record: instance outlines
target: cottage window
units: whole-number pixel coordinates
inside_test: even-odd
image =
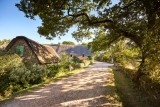
[[[24,46],[16,46],[16,50],[17,54],[19,54],[21,56],[25,55],[24,54]]]

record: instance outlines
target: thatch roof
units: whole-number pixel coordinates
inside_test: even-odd
[[[56,52],[53,48],[47,45],[43,45],[36,42],[26,37],[22,36],[18,36],[15,38],[7,45],[6,50],[8,50],[13,46],[15,42],[21,39],[21,40],[23,39],[27,44],[30,48],[35,56],[38,60],[40,64],[55,63],[59,61],[60,59],[60,58]]]
[[[54,48],[59,56],[62,56],[63,53],[67,53],[68,55],[67,51],[71,49],[69,48],[72,48],[76,45],[71,45],[57,44],[51,44],[53,45],[49,45],[53,48]]]
[[[67,51],[68,54],[71,54],[77,56],[85,55],[86,56],[91,56],[92,54],[91,50],[88,49],[87,46],[79,45],[77,46],[76,46],[72,48],[71,48],[68,50]]]
[[[57,44],[51,44],[53,45],[49,45],[51,46],[55,49],[59,56],[63,55],[62,54],[62,53],[71,54],[75,56],[79,56],[83,55],[88,56],[92,56],[92,54],[91,50],[88,49],[87,46],[81,45],[71,45]]]

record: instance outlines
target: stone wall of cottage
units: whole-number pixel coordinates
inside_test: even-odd
[[[31,49],[28,45],[25,40],[21,39],[18,39],[9,50],[10,51],[14,53],[16,53],[16,46],[24,46],[24,55],[22,57],[24,62],[28,62],[37,63],[38,64],[39,63],[37,59]]]

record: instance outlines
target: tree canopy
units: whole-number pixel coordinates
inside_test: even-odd
[[[153,64],[153,60],[157,62],[151,67],[156,67],[160,61],[160,47],[158,47],[160,44],[160,1],[158,0],[119,0],[117,4],[112,4],[112,0],[22,0],[15,5],[19,8],[19,10],[24,12],[26,17],[33,19],[38,15],[42,21],[42,25],[38,29],[38,33],[50,39],[57,36],[62,36],[68,31],[70,27],[76,26],[78,31],[73,32],[73,36],[78,40],[85,38],[90,38],[93,33],[97,36],[94,43],[98,43],[97,49],[101,49],[101,46],[105,47],[115,41],[124,38],[128,38],[133,41],[134,41],[137,46],[141,49],[142,57],[142,61],[140,67],[139,72],[148,71],[148,69],[145,64],[150,65],[148,64]],[[98,36],[102,34],[104,36]]]
[[[24,12],[26,17],[33,19],[38,15],[42,21],[42,25],[38,28],[38,32],[42,35],[43,35],[50,39],[56,36],[63,35],[68,31],[71,26],[76,25],[78,28],[76,32],[73,32],[73,36],[77,39],[84,37],[90,37],[91,34],[90,29],[95,29],[103,27],[104,30],[107,31],[109,30],[109,33],[113,33],[114,36],[118,35],[117,39],[120,36],[124,36],[134,41],[137,45],[142,46],[142,42],[144,37],[149,29],[153,29],[157,26],[154,26],[160,22],[155,21],[159,19],[160,11],[160,9],[159,0],[139,0],[141,1],[133,0],[121,0],[116,4],[112,4],[112,0],[46,0],[48,1],[40,0],[21,0],[21,2],[15,5],[19,8],[19,10]]]
[[[71,41],[63,41],[62,44],[73,45],[75,45],[75,43]]]

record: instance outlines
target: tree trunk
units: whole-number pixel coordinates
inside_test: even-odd
[[[146,75],[144,72],[145,62],[145,58],[143,54],[142,55],[142,60],[138,70],[135,75],[133,79],[134,82],[138,85],[140,85],[140,80],[141,76]]]

